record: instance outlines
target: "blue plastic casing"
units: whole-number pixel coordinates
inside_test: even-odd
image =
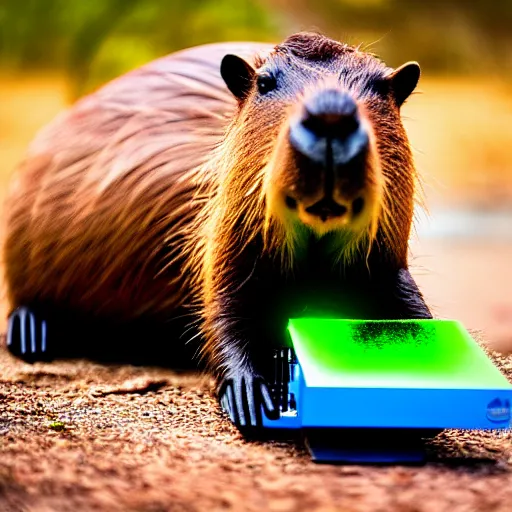
[[[403,329],[404,342],[411,324],[427,325],[430,338],[420,343],[432,343],[434,348],[428,352],[430,366],[436,369],[436,358],[439,358],[439,369],[431,375],[417,371],[402,378],[400,372],[384,371],[378,366],[379,358],[389,367],[393,365],[394,357],[388,346],[382,343],[364,347],[375,371],[369,372],[362,366],[360,374],[352,368],[345,369],[343,344],[349,354],[351,340],[335,338],[343,323],[355,321],[314,319],[314,331],[310,319],[293,319],[288,326],[296,359],[290,365],[288,388],[288,404],[279,420],[269,420],[264,416],[264,426],[270,428],[316,428],[320,427],[349,428],[478,429],[502,429],[511,427],[512,386],[492,363],[485,353],[459,322],[432,320],[395,322],[393,329]],[[397,367],[408,368],[408,363],[403,357],[425,357],[425,350],[418,345],[418,350],[396,351]],[[452,334],[453,343],[436,335],[435,325]],[[339,343],[340,347],[333,361],[332,342]],[[421,368],[422,360],[411,360],[409,365]],[[321,323],[323,339],[315,339]],[[458,353],[448,354],[450,346]]]

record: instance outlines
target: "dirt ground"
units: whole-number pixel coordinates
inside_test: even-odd
[[[212,384],[208,378],[189,374],[178,374],[154,368],[103,366],[83,361],[28,365],[11,359],[3,346],[0,350],[0,512],[94,511],[205,511],[222,510],[245,511],[394,511],[401,512],[510,511],[512,500],[512,432],[496,433],[447,431],[436,437],[429,447],[428,463],[424,466],[346,466],[314,464],[299,441],[246,442],[218,409],[211,392]],[[498,357],[497,364],[512,380],[512,357]]]

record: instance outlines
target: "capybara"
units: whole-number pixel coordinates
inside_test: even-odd
[[[172,54],[127,74],[81,100],[39,134],[22,163],[8,196],[4,261],[11,311],[7,341],[11,352],[29,361],[75,356],[176,366],[182,358],[203,363],[219,378],[221,400],[239,426],[261,425],[262,413],[273,419],[280,414],[270,381],[273,368],[273,349],[285,346],[287,319],[307,315],[368,319],[430,318],[431,314],[408,270],[408,241],[413,217],[416,171],[399,109],[416,87],[421,70],[414,61],[393,69],[368,52],[315,33],[296,33],[277,46],[252,43],[206,45]]]

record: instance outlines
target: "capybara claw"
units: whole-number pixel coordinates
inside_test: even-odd
[[[46,321],[38,317],[30,308],[24,307],[19,307],[11,313],[8,319],[7,334],[7,345],[8,349],[11,353],[27,362],[50,360],[47,342],[47,326]]]
[[[219,392],[219,400],[221,407],[229,416],[232,422],[238,427],[244,428],[259,427],[263,427],[263,421],[262,412],[269,419],[279,419],[279,410],[273,401],[267,385],[261,377],[244,372],[238,375],[226,378],[222,381]]]

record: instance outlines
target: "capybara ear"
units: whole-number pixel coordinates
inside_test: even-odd
[[[389,76],[393,93],[398,106],[401,106],[414,90],[416,87],[420,77],[420,65],[416,62],[407,62],[392,72]]]
[[[245,99],[251,89],[255,74],[255,70],[250,64],[240,57],[228,53],[222,60],[220,70],[221,75],[228,88],[232,93],[240,102]]]

